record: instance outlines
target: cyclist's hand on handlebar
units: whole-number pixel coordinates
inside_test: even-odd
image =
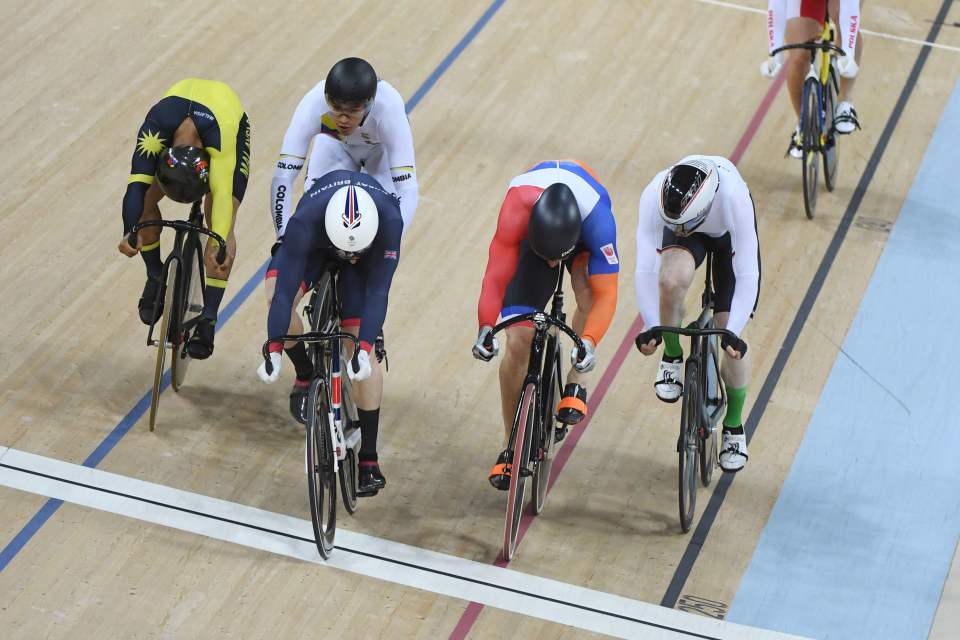
[[[576,370],[581,373],[586,373],[592,370],[596,364],[596,360],[593,343],[588,339],[583,339],[584,352],[581,358],[580,348],[574,345],[571,351],[571,363]]]
[[[739,338],[731,338],[729,335],[725,334],[721,338],[721,346],[729,356],[737,360],[741,359],[746,354],[747,346],[743,340]]]
[[[489,362],[499,352],[499,343],[497,339],[490,335],[493,328],[488,325],[484,325],[479,332],[477,340],[474,345],[472,351],[474,357],[485,362]]]
[[[855,59],[851,56],[840,56],[837,61],[837,66],[840,76],[844,78],[853,78],[857,76],[859,71],[859,67]]]
[[[128,257],[136,256],[142,247],[142,243],[139,237],[139,234],[136,235],[136,246],[131,246],[128,241],[129,235],[125,233],[118,246],[119,251],[124,255]]]
[[[648,356],[654,354],[662,341],[662,335],[658,334],[653,338],[648,332],[643,332],[638,334],[635,340],[636,347],[642,354]]]
[[[369,356],[366,350],[360,349],[356,355],[356,357],[351,359],[347,364],[347,370],[348,376],[351,381],[363,381],[369,378],[372,372]]]
[[[264,360],[261,364],[257,371],[257,373],[261,380],[267,383],[272,383],[278,380],[280,373],[282,362],[282,352],[269,352],[269,361]]]
[[[760,70],[762,75],[769,78],[775,78],[783,66],[782,58],[783,54],[779,53],[769,57],[761,63]]]

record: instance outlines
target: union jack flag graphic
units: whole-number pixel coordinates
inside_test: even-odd
[[[398,252],[395,250],[385,250],[384,253],[384,259],[389,259],[398,260]]]
[[[362,215],[358,208],[355,186],[349,186],[345,205],[345,209],[342,215],[342,220],[345,228],[352,230],[359,226]]]

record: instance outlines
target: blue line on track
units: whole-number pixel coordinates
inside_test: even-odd
[[[425,96],[499,9],[506,0],[494,0],[478,20],[428,77],[404,106],[409,114]],[[150,403],[150,392],[148,390],[83,463],[83,467],[96,467],[148,410]],[[49,499],[12,540],[0,552],[0,573],[64,502],[57,499]],[[218,321],[219,332],[262,281],[269,261],[263,263],[255,274],[248,280],[220,313]],[[160,390],[164,390],[170,385],[170,370],[164,374]]]

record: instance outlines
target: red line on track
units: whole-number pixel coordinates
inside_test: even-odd
[[[638,313],[635,318],[593,392],[589,405],[590,411],[584,422],[571,429],[563,447],[559,451],[555,459],[548,489],[550,491],[603,400],[608,390],[631,350],[634,338],[642,328],[642,320]],[[781,72],[773,81],[730,156],[732,163],[738,164],[755,135],[785,80],[785,74]],[[450,635],[448,640],[464,640],[467,636],[485,606],[475,602],[470,602]],[[522,515],[517,543],[518,548],[534,517],[529,509]],[[499,567],[506,567],[509,563],[499,557],[492,563]]]

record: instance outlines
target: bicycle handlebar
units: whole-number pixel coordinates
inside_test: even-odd
[[[492,340],[495,334],[503,330],[512,325],[527,321],[531,321],[536,325],[551,325],[557,328],[564,333],[574,342],[578,349],[578,355],[581,359],[586,353],[582,339],[571,328],[561,321],[556,319],[542,311],[536,311],[517,315],[502,322],[493,327],[492,331],[488,334],[485,343],[485,347],[492,348]],[[545,326],[541,327],[545,330]]]
[[[786,45],[773,50],[770,54],[772,56],[784,51],[796,49],[803,49],[811,51],[821,50],[822,51],[833,51],[842,56],[847,55],[841,48],[830,42],[816,41],[818,42],[809,42]]]
[[[267,340],[262,346],[262,355],[265,361],[266,373],[270,376],[273,372],[273,367],[270,358],[269,345],[274,342],[302,342],[307,343],[331,341],[343,339],[347,339],[353,342],[354,346],[354,351],[351,361],[355,369],[359,368],[358,360],[359,346],[359,339],[355,336],[346,332],[331,333],[309,332],[302,334],[286,335],[280,336]]]
[[[729,339],[730,346],[740,353],[742,358],[747,352],[747,344],[733,332],[723,328],[698,329],[695,324],[685,328],[666,326],[656,326],[649,329],[638,334],[635,339],[635,344],[638,350],[643,345],[652,340],[656,341],[658,346],[662,339],[662,333],[669,332],[692,337],[711,335],[716,335],[723,336]]]
[[[194,224],[188,221],[180,220],[151,220],[135,224],[127,236],[127,241],[130,246],[135,248],[137,244],[137,232],[142,229],[148,227],[168,227],[187,232],[194,231],[208,236],[218,242],[219,246],[218,251],[215,258],[218,265],[222,265],[226,258],[226,243],[220,235],[199,225]]]

